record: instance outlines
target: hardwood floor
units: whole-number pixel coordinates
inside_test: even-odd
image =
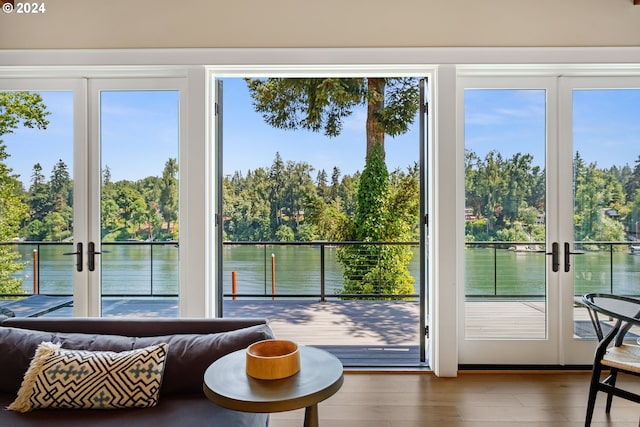
[[[587,395],[590,376],[588,372],[546,372],[483,372],[479,373],[463,372],[456,378],[439,378],[430,373],[346,373],[344,385],[338,393],[319,404],[320,425],[324,427],[392,427],[453,426],[469,427],[534,426],[583,426],[586,408]],[[614,397],[611,414],[607,416],[604,411],[605,395],[599,392],[592,426],[640,427],[640,404]],[[272,414],[270,427],[299,427],[303,425],[304,410]],[[640,391],[640,380],[625,378],[624,382],[636,381],[631,385]]]

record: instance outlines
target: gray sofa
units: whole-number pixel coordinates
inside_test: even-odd
[[[175,426],[268,427],[269,414],[255,414],[232,411],[219,407],[208,400],[201,389],[204,371],[214,360],[227,353],[247,347],[251,343],[274,336],[264,319],[252,319],[80,318],[0,318],[0,425],[14,427],[40,425],[69,427],[74,426]],[[151,408],[112,409],[108,410],[80,409],[38,409],[24,414],[5,409],[14,399],[37,346],[44,341],[60,342],[63,348],[73,349],[123,351],[164,342],[169,344],[159,403]]]

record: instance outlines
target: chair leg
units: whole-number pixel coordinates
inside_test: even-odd
[[[600,381],[601,369],[600,365],[596,362],[593,367],[592,371],[592,375],[590,385],[586,415],[585,420],[585,427],[590,427],[595,405],[599,382]]]
[[[618,372],[618,369],[614,368],[611,368],[610,375],[610,380],[607,382],[613,387],[615,386]],[[607,414],[610,413],[612,403],[613,395],[610,391],[607,397],[606,407],[605,411]]]

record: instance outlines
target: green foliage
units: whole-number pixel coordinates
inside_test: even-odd
[[[486,217],[482,219],[470,220],[465,221],[465,242],[482,241],[488,241],[489,237],[487,229],[488,226]]]
[[[22,200],[22,196],[18,194],[21,186],[15,177],[11,175],[11,169],[7,168],[3,161],[7,157],[4,146],[0,141],[0,241],[5,242],[18,237],[18,233],[20,225],[28,215],[28,207]],[[19,271],[24,267],[24,263],[20,261],[20,255],[12,246],[0,245],[0,293],[21,293],[21,281],[12,277],[12,274]]]
[[[394,175],[396,185],[391,189],[390,179],[384,160],[382,146],[375,146],[369,155],[359,183],[357,211],[350,235],[352,240],[362,242],[388,242],[408,240],[417,221],[416,202],[418,194],[416,190],[417,176],[415,172],[408,175],[414,179]],[[407,268],[413,254],[407,245],[346,245],[339,248],[337,252],[338,259],[343,267],[344,284],[343,294],[402,295],[415,293],[413,285],[414,279]]]
[[[384,153],[381,145],[375,145],[368,158],[360,180],[359,189],[357,195],[357,207],[355,220],[356,224],[354,236],[354,240],[359,241],[385,241],[388,237],[386,234],[387,230],[388,210],[389,175],[384,160]]]
[[[8,156],[5,145],[0,138],[0,241],[8,241],[17,237],[22,223],[28,217],[29,209],[23,199],[22,186],[5,162]],[[31,128],[45,128],[48,124],[46,117],[48,113],[39,94],[25,92],[0,92],[0,136],[11,133],[21,126]],[[13,247],[3,244],[0,248],[0,294],[22,293],[21,286],[21,281],[11,276],[16,272],[20,271],[25,265],[20,260],[19,254]]]
[[[178,165],[176,159],[169,159],[165,164],[162,177],[159,204],[160,211],[167,224],[167,233],[171,234],[175,234],[175,230],[172,229],[172,223],[176,223],[178,218],[178,195],[179,191],[177,175],[178,171]]]
[[[533,166],[531,155],[518,153],[506,160],[498,152],[489,152],[483,160],[472,152],[465,152],[465,180],[466,206],[479,216],[476,220],[466,220],[465,225],[465,241],[521,241],[542,242],[545,238],[544,213],[546,204],[544,170],[537,166]],[[623,241],[627,238],[625,229],[631,231],[640,218],[640,198],[636,192],[630,199],[627,192],[640,187],[640,157],[633,172],[628,166],[613,167],[609,170],[598,168],[596,163],[586,165],[578,152],[574,159],[574,233],[576,241]],[[614,209],[617,213],[616,219],[606,215],[608,209]]]
[[[264,121],[275,128],[286,129],[305,129],[317,132],[323,132],[326,136],[333,137],[339,135],[343,127],[343,120],[352,114],[352,109],[363,102],[366,92],[366,87],[364,79],[356,78],[347,79],[335,78],[310,78],[304,79],[282,78],[270,78],[268,79],[246,79],[250,93],[254,101],[255,110],[263,115]]]
[[[275,233],[277,241],[284,242],[290,242],[294,241],[295,237],[294,232],[289,226],[285,225],[280,225],[276,231],[276,233]]]
[[[526,242],[530,240],[530,236],[527,233],[522,226],[514,226],[516,227],[502,228],[496,231],[496,240],[501,241]]]
[[[50,114],[43,103],[42,98],[38,93],[20,92],[0,92],[0,136],[11,133],[21,126],[28,128],[32,128],[45,129],[49,123],[45,118]]]
[[[414,280],[408,269],[413,254],[410,248],[404,245],[351,245],[340,247],[337,252],[339,260],[343,267],[343,275],[345,283],[342,294],[370,295],[376,299],[392,299],[388,296],[375,297],[377,295],[407,295],[415,293]]]
[[[266,123],[276,128],[291,130],[302,129],[323,133],[330,138],[340,134],[344,125],[344,119],[350,116],[357,105],[367,105],[368,110],[367,123],[367,155],[371,154],[370,149],[375,143],[384,144],[384,134],[396,136],[407,132],[414,119],[419,107],[419,87],[415,78],[286,78],[246,79],[247,84],[257,112],[261,113]]]
[[[298,228],[297,240],[299,241],[308,242],[312,241],[317,240],[317,232],[315,226],[309,222],[310,223],[305,223],[301,224]]]

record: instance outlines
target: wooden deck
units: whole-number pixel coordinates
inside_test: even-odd
[[[249,317],[254,316],[267,318],[276,336],[283,339],[289,339],[304,345],[312,345],[328,350],[337,356],[345,366],[354,367],[366,366],[389,367],[411,367],[428,366],[427,362],[421,362],[419,347],[419,323],[420,315],[418,302],[404,301],[339,301],[325,302],[304,300],[248,301],[224,301],[224,317]]]
[[[73,301],[72,297],[60,296],[37,295],[33,295],[25,298],[0,302],[0,307],[8,315],[18,317],[39,317],[66,307],[71,307]]]

